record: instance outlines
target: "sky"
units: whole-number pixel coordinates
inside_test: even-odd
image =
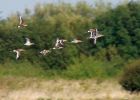
[[[62,1],[74,4],[79,1],[85,1],[90,4],[93,4],[97,1],[103,1],[110,2],[114,5],[116,5],[123,1],[128,1],[126,0],[1,0],[0,3],[0,18],[4,19],[5,18],[6,18],[12,14],[12,13],[16,13],[17,11],[21,13],[23,13],[23,12],[25,8],[29,8],[29,9],[33,10],[34,6],[38,3],[42,4],[47,3],[58,3]]]

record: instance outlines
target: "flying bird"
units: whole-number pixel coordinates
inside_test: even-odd
[[[62,39],[57,38],[55,45],[52,49],[62,49],[64,45],[64,41],[65,42],[67,41]]]
[[[22,17],[20,15],[19,17],[19,23],[18,28],[25,27],[27,26],[27,23],[26,25]]]
[[[90,37],[87,39],[93,39],[94,40],[94,44],[96,44],[97,40],[97,38],[99,38],[105,35],[98,34],[100,33],[98,32],[97,28],[93,29],[91,29],[87,32],[91,32]]]
[[[30,46],[35,44],[29,41],[31,40],[28,38],[24,38],[26,39],[26,43],[23,45]]]
[[[16,49],[12,51],[16,53],[16,60],[18,60],[22,51],[26,51],[23,49]]]
[[[45,49],[40,52],[40,53],[45,56],[47,54],[51,52],[51,50],[47,50]]]

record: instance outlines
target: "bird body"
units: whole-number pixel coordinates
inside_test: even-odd
[[[62,48],[64,45],[64,43],[68,40],[62,39],[59,40],[59,44]]]
[[[96,29],[89,29],[88,32],[90,32],[90,37],[88,38],[93,38],[96,34]]]

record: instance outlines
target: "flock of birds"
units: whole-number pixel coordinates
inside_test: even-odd
[[[64,48],[64,43],[68,41],[64,39],[61,39],[57,38],[55,44],[55,46],[54,47],[49,49],[45,49],[41,51],[40,50],[40,54],[45,55],[43,56],[47,55],[47,54],[52,52],[52,49],[60,49]],[[94,29],[90,29],[89,28],[88,33],[90,33],[90,36],[86,39],[92,39],[94,44],[96,44],[97,39],[103,36],[105,36],[100,34],[99,34],[98,30],[96,28]],[[22,17],[20,15],[19,19],[19,23],[18,28],[21,28],[29,26],[24,22],[24,21]],[[22,51],[26,51],[23,49],[16,49],[12,51],[16,53],[16,60],[19,59]],[[27,46],[31,46],[35,44],[29,40],[31,39],[29,39],[29,38],[25,38],[26,40],[25,44],[23,45]],[[69,43],[78,44],[80,43],[83,42],[82,40],[78,39],[74,38],[76,39],[74,39]]]

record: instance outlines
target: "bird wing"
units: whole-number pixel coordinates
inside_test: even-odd
[[[23,20],[21,16],[19,18],[19,23],[20,25],[23,24]]]
[[[77,40],[75,39],[74,39],[70,42],[73,43]]]
[[[58,46],[58,42],[56,42],[55,45],[56,48]]]
[[[78,40],[79,43],[84,41],[82,41],[82,40]]]
[[[30,39],[28,38],[26,38],[26,41],[30,41]]]
[[[20,52],[18,50],[16,53],[16,59],[18,59],[20,55]]]
[[[94,32],[96,30],[94,29],[89,29],[89,32]]]
[[[57,39],[55,45],[55,47],[59,47],[60,41],[61,40]]]
[[[96,38],[97,36],[97,38],[100,37],[104,36],[105,35],[97,34]]]
[[[26,50],[23,49],[18,49],[19,52],[24,51]]]

